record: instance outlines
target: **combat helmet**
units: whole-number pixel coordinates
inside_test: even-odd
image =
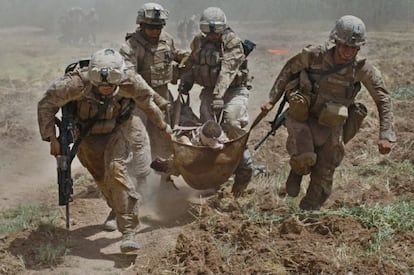
[[[88,77],[92,84],[96,86],[105,85],[119,85],[123,77],[123,72],[125,67],[124,60],[120,53],[111,48],[107,48],[98,51],[93,54],[89,63],[88,72]]]
[[[202,14],[200,20],[200,29],[203,33],[207,34],[208,33],[214,33],[219,34],[223,33],[226,28],[227,21],[225,13],[219,8],[217,7],[210,7],[206,9],[205,9]]]
[[[163,8],[160,4],[149,2],[150,3],[146,3],[139,9],[138,14],[136,21],[137,24],[142,24],[159,25],[163,26],[165,25],[168,18],[169,11]]]
[[[333,41],[337,41],[344,44],[358,47],[365,44],[366,40],[366,28],[364,22],[359,18],[355,16],[349,15],[345,15],[340,18],[336,21],[335,25],[331,32],[330,31],[329,39]]]

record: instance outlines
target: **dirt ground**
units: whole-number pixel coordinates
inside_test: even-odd
[[[119,252],[120,232],[102,232],[102,224],[109,210],[84,169],[76,161],[74,165],[74,178],[80,182],[75,188],[74,201],[71,205],[71,227],[68,233],[64,228],[64,212],[62,208],[61,228],[39,228],[0,237],[0,274],[15,274],[24,260],[24,270],[20,274],[286,274],[405,274],[414,272],[414,232],[397,234],[393,241],[382,243],[382,252],[393,257],[363,256],[358,252],[370,245],[375,228],[368,228],[349,216],[325,214],[303,219],[300,214],[291,214],[298,201],[279,197],[274,193],[286,177],[288,156],[285,149],[286,131],[282,127],[275,137],[271,137],[253,156],[255,163],[266,165],[267,174],[255,177],[244,197],[238,200],[232,198],[227,184],[217,194],[207,197],[206,192],[193,190],[180,180],[176,181],[179,191],[171,186],[160,186],[156,175],[151,175],[149,182],[141,191],[144,197],[141,212],[141,229],[137,239],[144,246],[137,255],[124,255]],[[0,105],[0,211],[24,204],[57,203],[57,187],[55,181],[55,161],[48,153],[48,144],[40,141],[36,118],[36,104],[51,81],[61,75],[66,65],[101,48],[110,46],[118,48],[122,40],[123,33],[101,36],[99,46],[67,46],[59,44],[56,38],[37,29],[24,27],[0,30],[3,41],[0,47]],[[404,198],[414,199],[414,174],[405,175],[394,173],[387,179],[375,176],[380,172],[369,168],[368,164],[380,166],[385,169],[406,161],[413,165],[414,115],[413,99],[394,99],[395,117],[398,142],[389,156],[380,156],[377,152],[378,122],[376,108],[366,91],[362,91],[359,99],[369,107],[370,111],[359,134],[347,146],[345,159],[335,178],[336,182],[333,193],[324,208],[334,212],[342,206],[386,205]],[[243,36],[257,42],[257,47],[249,58],[250,70],[254,77],[249,106],[252,120],[259,112],[259,106],[264,102],[277,74],[287,59],[307,44],[325,42],[329,30],[279,29],[275,26],[235,24],[234,29]],[[402,28],[383,32],[369,32],[369,44],[360,52],[380,69],[390,91],[414,84],[413,58],[414,33]],[[35,261],[35,247],[57,238],[65,238],[68,248],[64,261],[52,266],[42,265]],[[265,119],[251,133],[249,143],[251,148],[268,132],[269,126]],[[260,214],[273,219],[246,219],[246,209],[254,207]],[[347,175],[347,168],[357,172],[357,176]],[[266,120],[275,116],[273,111]]]

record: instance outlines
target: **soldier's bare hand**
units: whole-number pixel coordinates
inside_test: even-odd
[[[269,111],[273,109],[274,106],[275,105],[269,102],[266,103],[261,106],[261,111],[264,112],[268,113]]]
[[[392,147],[392,143],[387,140],[383,139],[385,140],[379,140],[378,145],[378,149],[381,155],[382,154],[388,154],[391,150]]]
[[[50,153],[51,155],[56,156],[60,155],[60,145],[57,138],[55,136],[51,136],[53,137],[50,137]]]
[[[162,127],[161,132],[163,135],[169,139],[173,138],[172,137],[173,132],[169,124],[165,123],[164,127]]]

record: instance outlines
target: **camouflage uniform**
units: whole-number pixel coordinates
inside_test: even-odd
[[[54,122],[54,117],[59,108],[70,102],[74,102],[74,117],[77,125],[83,125],[98,113],[98,109],[104,99],[108,102],[105,109],[98,118],[88,135],[82,141],[77,154],[81,163],[85,166],[95,179],[100,190],[110,206],[115,212],[119,231],[125,234],[135,232],[139,224],[138,211],[139,195],[136,191],[134,181],[143,184],[149,172],[150,157],[148,136],[142,123],[138,117],[130,116],[130,110],[133,105],[138,106],[154,124],[163,127],[163,114],[153,101],[154,92],[140,76],[131,70],[126,72],[114,95],[105,99],[96,91],[97,87],[91,84],[87,74],[79,69],[67,74],[52,84],[38,104],[38,119],[41,136],[43,140],[48,141],[52,136],[56,136]]]
[[[309,101],[309,110],[308,117],[301,121],[288,112],[286,116],[286,126],[288,131],[287,146],[288,153],[291,157],[290,163],[292,170],[299,175],[304,175],[310,173],[310,183],[306,194],[299,205],[303,209],[319,209],[331,193],[334,172],[344,157],[343,122],[328,126],[321,124],[321,117],[325,106],[333,102],[351,109],[355,104],[355,98],[360,89],[359,81],[364,85],[377,105],[380,121],[380,138],[392,142],[396,140],[393,124],[393,112],[391,99],[384,85],[380,72],[366,60],[356,57],[348,64],[337,71],[323,75],[322,71],[328,71],[335,67],[333,59],[335,46],[320,45],[322,46],[309,46],[288,61],[278,76],[270,92],[270,101],[273,105],[283,96],[288,84],[302,72],[306,71],[310,87],[306,96]],[[302,87],[308,84],[301,83]]]
[[[188,89],[195,83],[203,87],[200,96],[200,116],[201,122],[215,119],[215,115],[212,106],[213,101],[217,96],[223,98],[224,103],[223,116],[223,123],[231,125],[230,129],[239,129],[240,133],[245,131],[249,119],[247,110],[249,94],[247,87],[248,75],[247,61],[244,52],[241,39],[228,27],[221,35],[221,40],[216,42],[209,41],[204,33],[200,33],[195,36],[191,44],[191,54],[189,62],[191,68],[182,75],[180,85]],[[235,185],[242,185],[246,186],[250,181],[252,174],[252,161],[249,151],[246,149],[242,160],[235,173]]]
[[[173,79],[174,70],[173,61],[180,62],[188,53],[176,49],[172,37],[167,33],[163,31],[160,36],[159,43],[155,45],[150,44],[145,38],[139,28],[136,32],[127,34],[126,38],[126,42],[119,51],[124,56],[127,66],[135,69],[156,92],[172,104],[173,98],[168,88],[168,85]],[[150,138],[152,144],[157,146],[151,146],[153,156],[157,155],[166,157],[172,153],[171,143],[161,137],[159,131],[152,123],[148,123],[147,128]]]

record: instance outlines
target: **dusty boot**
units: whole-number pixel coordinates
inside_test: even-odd
[[[248,149],[245,149],[243,153],[243,158],[237,168],[235,172],[234,183],[231,191],[234,197],[236,198],[241,196],[247,187],[250,182],[253,175],[253,166],[251,157],[250,153]]]
[[[113,231],[117,230],[116,214],[115,213],[112,209],[105,221],[103,225],[103,229],[106,231]]]
[[[289,196],[294,197],[295,197],[299,194],[300,190],[300,187],[302,179],[302,175],[300,175],[296,173],[291,170],[287,179],[286,184],[286,192]]]
[[[141,246],[135,239],[135,232],[125,232],[122,237],[122,241],[120,247],[121,252],[123,253],[127,253],[135,251],[141,248]]]

